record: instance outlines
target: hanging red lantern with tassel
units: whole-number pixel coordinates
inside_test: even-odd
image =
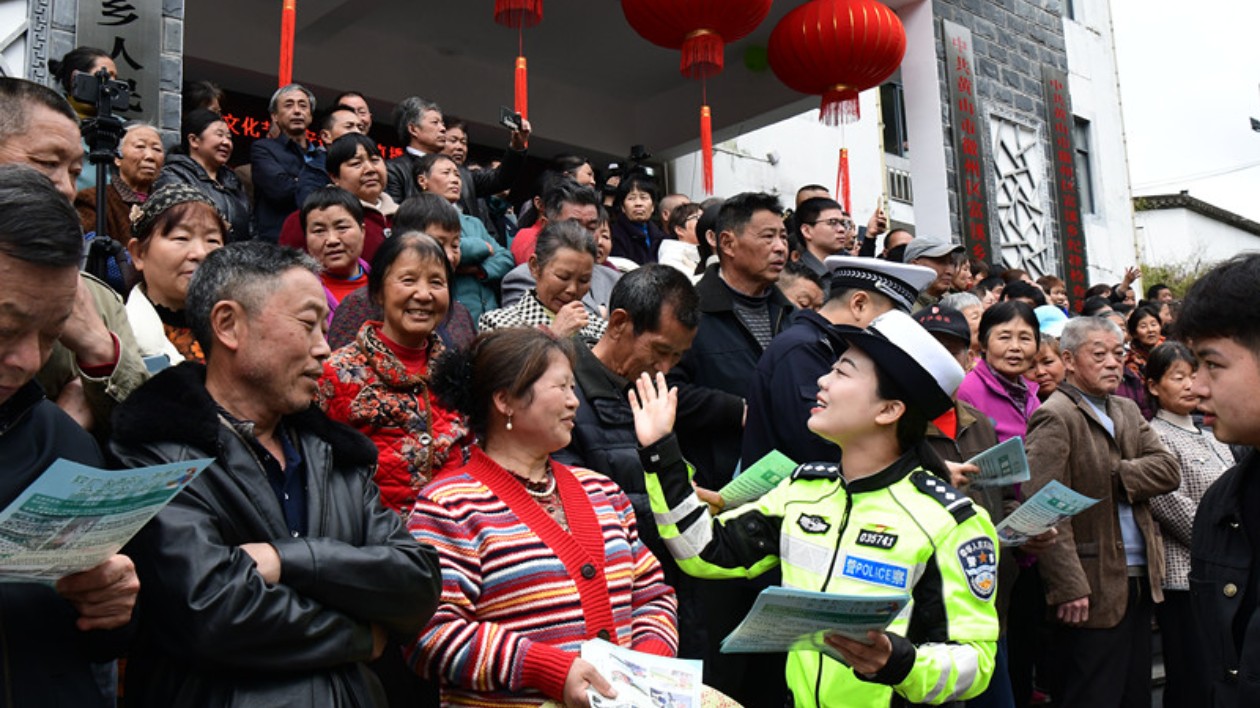
[[[858,98],[860,91],[880,85],[899,67],[906,50],[906,35],[900,19],[892,10],[875,0],[811,0],[786,14],[772,32],[768,48],[769,63],[776,76],[789,88],[803,93],[823,95],[819,119],[829,125],[855,122],[860,116]]]
[[[494,21],[498,24],[518,30],[518,55],[515,62],[515,86],[514,111],[528,120],[528,84],[527,63],[523,49],[523,29],[530,28],[540,23],[543,17],[542,0],[495,0]]]
[[[622,0],[622,10],[629,24],[639,35],[658,46],[681,51],[679,71],[686,78],[704,80],[720,73],[724,67],[724,51],[726,44],[742,39],[756,29],[770,12],[771,0]],[[701,144],[704,188],[706,193],[713,193],[713,185],[711,109],[707,102],[707,89],[701,105]]]

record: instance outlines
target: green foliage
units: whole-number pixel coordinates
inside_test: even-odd
[[[1176,299],[1182,299],[1195,281],[1215,265],[1197,260],[1160,265],[1141,265],[1142,277],[1142,283],[1146,287],[1156,283],[1163,283],[1171,289]]]

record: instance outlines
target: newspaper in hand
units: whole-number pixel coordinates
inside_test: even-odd
[[[719,490],[725,509],[733,508],[757,499],[776,487],[782,480],[788,478],[796,467],[796,463],[776,449],[767,454]]]
[[[95,567],[119,551],[144,525],[214,459],[202,459],[135,469],[107,471],[61,459],[55,462],[0,513],[0,582],[52,582],[64,576]]]
[[[700,708],[703,670],[701,661],[668,658],[639,652],[597,639],[585,642],[581,649],[581,657],[592,664],[616,691],[616,698],[605,698],[593,689],[586,689],[591,708],[656,708],[663,706],[686,708]]]
[[[1030,470],[1022,437],[1015,436],[985,451],[966,461],[967,464],[974,464],[980,468],[980,472],[970,478],[970,487],[988,487],[1005,486],[1028,481],[1030,477]]]
[[[1009,546],[1018,546],[1056,526],[1063,521],[1093,506],[1098,500],[1082,495],[1056,480],[1052,480],[995,527],[1000,543]]]
[[[778,653],[794,650],[820,650],[839,660],[844,660],[823,641],[828,633],[838,634],[868,644],[867,632],[884,630],[908,605],[910,599],[908,594],[891,594],[875,596],[852,596],[771,586],[761,592],[750,612],[735,630],[721,642],[721,653]]]

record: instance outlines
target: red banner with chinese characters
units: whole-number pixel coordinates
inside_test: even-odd
[[[1068,78],[1065,72],[1050,66],[1042,66],[1048,127],[1052,143],[1053,171],[1058,228],[1060,265],[1072,308],[1079,312],[1082,308],[1088,286],[1088,261],[1075,165],[1074,122],[1068,89]]]
[[[981,130],[981,117],[976,87],[974,56],[970,31],[966,28],[942,19],[952,124],[953,148],[955,159],[960,222],[960,235],[968,256],[989,263],[993,262],[988,212],[988,191],[983,160],[985,151]]]
[[[268,99],[227,90],[222,102],[223,118],[233,137],[233,154],[229,164],[236,166],[250,163],[250,147],[255,140],[266,138],[271,125],[267,109]],[[403,149],[393,144],[396,140],[392,126],[381,123],[374,123],[370,137],[375,139],[382,156],[387,160],[402,155]],[[315,124],[306,132],[309,141],[319,144]],[[316,123],[323,115],[325,110],[331,106],[321,101],[316,112]]]

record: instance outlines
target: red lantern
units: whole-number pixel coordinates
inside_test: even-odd
[[[788,13],[772,31],[768,48],[769,62],[776,76],[788,87],[803,93],[823,95],[819,119],[830,125],[853,122],[859,118],[858,95],[860,91],[879,85],[897,69],[905,53],[906,39],[901,21],[893,11],[876,0],[811,0]]]
[[[541,22],[543,14],[542,0],[495,0],[494,22],[518,30],[519,51],[515,64],[515,95],[514,110],[524,118],[528,119],[528,89],[527,64],[523,49],[523,29],[532,27]]]
[[[749,35],[768,15],[772,0],[622,0],[622,8],[627,21],[637,33],[657,46],[681,50],[680,72],[685,76],[694,79],[708,78],[721,72],[724,62],[724,45]]]
[[[498,24],[514,29],[530,28],[540,23],[543,15],[542,0],[495,0],[494,21]]]
[[[627,21],[637,33],[657,46],[681,50],[680,71],[686,78],[703,80],[721,73],[724,66],[724,49],[726,44],[747,36],[767,17],[772,0],[622,0],[622,8]],[[706,98],[701,108],[701,144],[704,190],[711,195],[713,190],[711,111]]]

